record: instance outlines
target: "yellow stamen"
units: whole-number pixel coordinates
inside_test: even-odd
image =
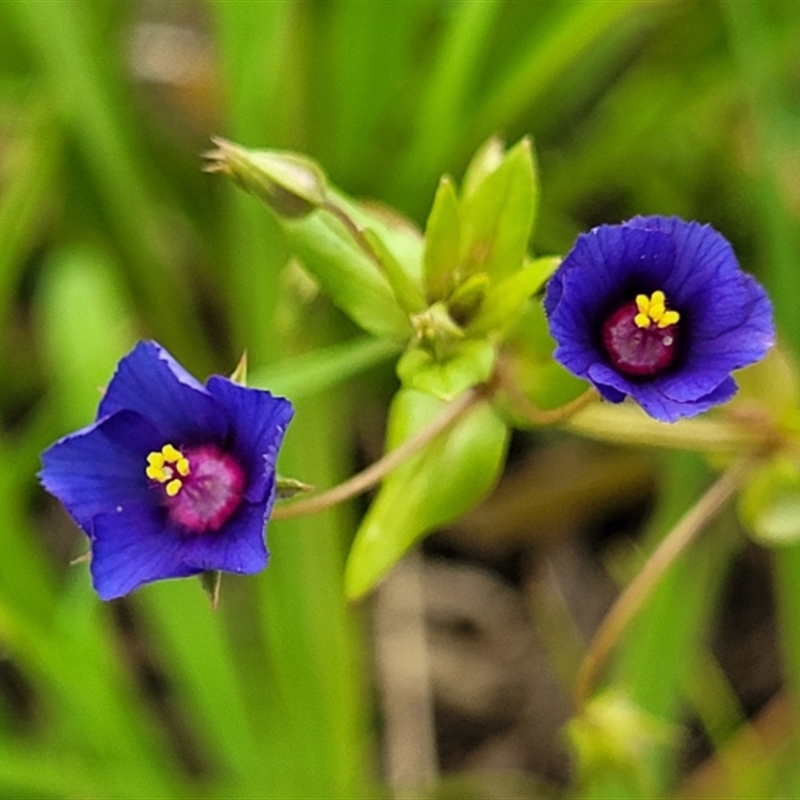
[[[165,460],[165,461],[173,463],[178,461],[183,458],[183,454],[179,451],[171,444],[167,444],[162,447],[161,452]]]
[[[638,311],[634,318],[634,322],[638,328],[647,328],[654,323],[661,329],[674,325],[680,320],[679,312],[666,309],[666,297],[663,291],[657,290],[649,297],[643,294],[637,295],[635,300]]]
[[[169,497],[174,497],[182,488],[183,482],[180,478],[176,477],[176,473],[182,477],[188,476],[191,470],[189,460],[173,445],[169,443],[162,447],[160,451],[154,451],[148,454],[145,472],[147,477],[152,480],[165,485],[164,490]]]
[[[680,314],[673,310],[665,312],[658,321],[658,328],[664,328],[676,324],[680,318]]]
[[[174,497],[180,490],[182,486],[182,481],[176,478],[168,482],[165,488],[166,494],[170,497]]]
[[[161,467],[150,464],[147,467],[145,471],[148,478],[163,483],[168,479],[166,475],[165,470]]]

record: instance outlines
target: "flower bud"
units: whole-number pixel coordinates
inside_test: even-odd
[[[280,216],[291,219],[302,218],[324,204],[326,197],[326,179],[318,165],[311,160],[292,152],[273,150],[254,150],[242,147],[216,136],[213,141],[217,148],[205,154],[210,162],[204,169],[208,172],[221,172],[230,176],[244,189],[256,195]]]

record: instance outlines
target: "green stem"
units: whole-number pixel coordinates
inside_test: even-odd
[[[596,683],[597,679],[611,652],[629,623],[642,606],[667,570],[698,536],[708,522],[716,516],[735,491],[743,477],[753,466],[753,459],[736,462],[723,474],[682,518],[662,541],[636,576],[619,597],[601,624],[580,668],[574,692],[574,705],[578,711],[584,708]]]
[[[271,514],[271,520],[284,520],[316,513],[337,505],[370,489],[400,465],[460,419],[472,408],[487,397],[489,390],[486,385],[479,385],[466,392],[448,406],[444,413],[429,425],[361,472],[335,487],[320,494],[299,500],[290,504],[276,507]]]

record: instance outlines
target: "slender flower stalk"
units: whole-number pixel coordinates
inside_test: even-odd
[[[271,516],[272,520],[283,520],[318,513],[361,494],[376,485],[395,469],[459,420],[472,408],[484,399],[488,391],[486,386],[477,386],[467,391],[449,405],[444,412],[427,426],[364,470],[335,487],[320,494],[295,501],[288,504],[276,506]]]
[[[502,357],[498,363],[496,370],[496,376],[498,387],[506,391],[511,402],[515,413],[524,418],[533,425],[538,426],[552,425],[568,421],[576,414],[598,399],[598,393],[591,387],[576,398],[562,406],[551,409],[542,409],[532,403],[515,379],[508,363]]]
[[[742,479],[752,467],[753,459],[738,462],[726,471],[682,518],[660,543],[636,576],[619,597],[602,622],[580,667],[574,691],[574,706],[579,711],[584,707],[611,652],[632,619],[649,597],[661,578],[724,506],[736,490]]]

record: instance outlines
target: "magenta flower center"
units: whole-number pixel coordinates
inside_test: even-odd
[[[195,448],[180,450],[167,443],[161,450],[150,453],[147,460],[146,475],[152,482],[153,489],[159,492],[173,522],[186,530],[197,533],[217,530],[230,518],[241,502],[245,486],[244,471],[237,460],[214,445],[205,445]]]
[[[602,341],[613,366],[622,373],[635,376],[654,376],[669,368],[673,363],[677,353],[679,312],[667,309],[665,294],[659,290],[650,295],[638,295],[635,300],[622,305],[603,322],[601,329]]]

